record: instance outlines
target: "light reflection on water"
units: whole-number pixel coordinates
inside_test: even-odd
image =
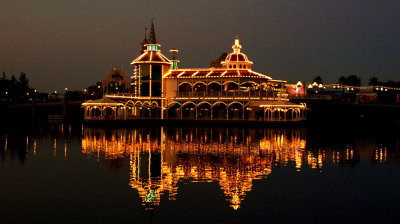
[[[9,132],[0,135],[2,167],[13,159],[18,158],[22,165],[38,160],[44,160],[43,154],[54,160],[61,158],[66,161],[82,156],[87,160],[93,161],[97,164],[101,163],[111,167],[112,172],[119,172],[120,167],[128,163],[129,175],[125,175],[126,185],[132,192],[136,192],[143,208],[147,211],[153,211],[167,201],[180,200],[180,186],[194,186],[198,183],[214,183],[218,185],[223,197],[226,201],[226,207],[237,212],[241,210],[244,202],[251,199],[246,198],[259,182],[267,180],[277,171],[281,169],[289,169],[299,172],[313,172],[324,173],[335,167],[355,167],[365,163],[370,165],[389,164],[394,161],[398,162],[399,154],[399,141],[395,139],[395,145],[389,145],[378,140],[365,139],[328,143],[324,140],[318,141],[309,134],[307,129],[228,128],[184,127],[162,127],[119,129],[83,128],[72,134],[71,127],[52,126],[45,134],[20,134]]]
[[[191,182],[208,182],[217,181],[230,204],[233,209],[238,209],[247,192],[251,190],[253,180],[264,178],[269,174],[274,163],[285,165],[288,161],[296,161],[301,165],[306,143],[301,130],[291,132],[289,137],[285,131],[277,132],[266,130],[262,139],[253,134],[248,135],[235,131],[213,129],[205,130],[196,129],[182,130],[167,130],[162,128],[155,130],[117,130],[107,134],[105,130],[91,129],[85,129],[82,141],[82,153],[98,158],[113,159],[120,157],[129,157],[130,163],[130,186],[138,191],[142,200],[142,204],[147,210],[159,205],[161,195],[167,191],[169,200],[174,200],[178,192],[177,182],[185,180]]]
[[[82,153],[91,157],[95,157],[99,160],[109,160],[119,158],[129,158],[130,166],[130,186],[138,191],[144,208],[152,209],[160,204],[160,196],[164,193],[168,195],[169,200],[175,200],[178,190],[177,184],[181,181],[189,182],[217,182],[231,207],[236,210],[240,207],[241,202],[245,199],[247,192],[251,191],[254,180],[266,178],[270,174],[273,167],[283,167],[292,162],[298,171],[305,167],[313,169],[321,169],[324,165],[345,164],[354,164],[361,159],[359,154],[352,145],[346,145],[344,149],[334,150],[329,150],[322,148],[315,150],[306,150],[306,129],[293,130],[255,129],[256,130],[205,128],[189,128],[167,129],[162,127],[155,129],[123,129],[111,130],[84,128],[82,142]],[[367,159],[378,162],[386,162],[388,154],[386,148],[378,147],[371,153],[372,157]]]

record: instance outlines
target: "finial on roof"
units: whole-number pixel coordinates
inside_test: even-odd
[[[176,53],[178,53],[178,50],[176,48],[172,48],[171,50],[170,48],[170,52],[173,56],[173,60],[176,60]]]
[[[153,18],[151,22],[151,27],[149,37],[149,43],[154,44],[156,44],[157,43],[156,38],[154,27],[153,20]]]
[[[240,50],[242,47],[239,42],[239,39],[237,35],[236,34],[235,43],[232,47],[234,51],[234,53],[240,53]]]

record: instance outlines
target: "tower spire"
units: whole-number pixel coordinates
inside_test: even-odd
[[[156,38],[154,27],[153,20],[153,18],[151,22],[151,27],[149,37],[149,43],[154,44],[156,44],[157,43]]]
[[[140,45],[142,46],[141,53],[142,55],[146,49],[145,43],[146,44],[150,43],[149,42],[147,38],[147,34],[146,36],[147,31],[147,27],[145,27],[145,34],[144,39]]]

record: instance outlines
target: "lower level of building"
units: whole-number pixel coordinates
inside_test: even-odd
[[[258,98],[256,99],[237,99],[211,98],[207,99],[203,98],[176,98],[168,100],[155,98],[139,99],[116,99],[104,98],[99,100],[89,101],[83,104],[84,110],[84,119],[88,121],[91,120],[141,120],[145,119],[178,120],[189,120],[210,121],[227,120],[273,122],[294,122],[307,120],[307,108],[305,104],[298,104],[292,103],[286,100],[275,100]]]

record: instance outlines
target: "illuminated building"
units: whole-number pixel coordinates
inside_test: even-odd
[[[153,24],[152,22],[149,39],[145,38],[142,43],[145,49],[141,55],[131,62],[133,73],[130,93],[108,93],[103,97],[122,104],[118,106],[105,106],[112,109],[113,114],[105,114],[101,103],[89,101],[84,103],[85,111],[85,120],[124,120],[147,119],[171,119],[182,120],[186,119],[199,120],[236,120],[259,121],[297,121],[306,120],[306,104],[296,104],[289,101],[285,86],[287,81],[271,79],[271,77],[252,70],[253,63],[242,51],[242,47],[237,36],[232,47],[233,52],[227,55],[226,59],[222,61],[220,66],[207,68],[178,68],[178,61],[175,57],[178,49],[172,49],[173,59],[169,59],[161,53],[161,45],[157,43]]]
[[[130,83],[128,79],[122,71],[115,67],[106,75],[106,77],[102,82],[102,87],[105,92],[110,93],[114,93],[125,92],[130,89]]]

